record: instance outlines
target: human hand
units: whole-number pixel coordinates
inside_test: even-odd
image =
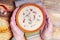
[[[49,17],[47,13],[47,16],[46,23],[44,27],[41,31],[41,34],[40,35],[42,40],[51,40],[53,30],[53,26]]]
[[[21,31],[16,24],[15,20],[15,16],[18,9],[17,7],[15,11],[14,11],[12,16],[11,19],[10,23],[13,34],[14,38],[17,40],[25,40],[24,37],[24,32]]]

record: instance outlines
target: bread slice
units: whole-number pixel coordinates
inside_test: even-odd
[[[11,29],[10,31],[8,20],[6,18],[0,17],[0,40],[10,40],[10,39],[12,36]]]
[[[0,34],[0,40],[10,40],[12,36],[12,34],[10,30],[6,30],[5,32],[1,33]]]
[[[8,31],[9,25],[8,21],[4,20],[6,19],[0,18],[0,34],[1,32],[5,32],[7,29]]]

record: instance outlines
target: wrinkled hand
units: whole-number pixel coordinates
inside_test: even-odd
[[[13,34],[14,38],[17,40],[25,40],[24,37],[24,32],[21,31],[17,26],[15,20],[15,16],[18,9],[18,7],[14,12],[11,18],[11,22],[10,23]]]
[[[42,40],[51,40],[53,30],[53,26],[49,17],[47,13],[47,15],[46,24],[42,30],[41,31],[41,35],[40,33]]]

